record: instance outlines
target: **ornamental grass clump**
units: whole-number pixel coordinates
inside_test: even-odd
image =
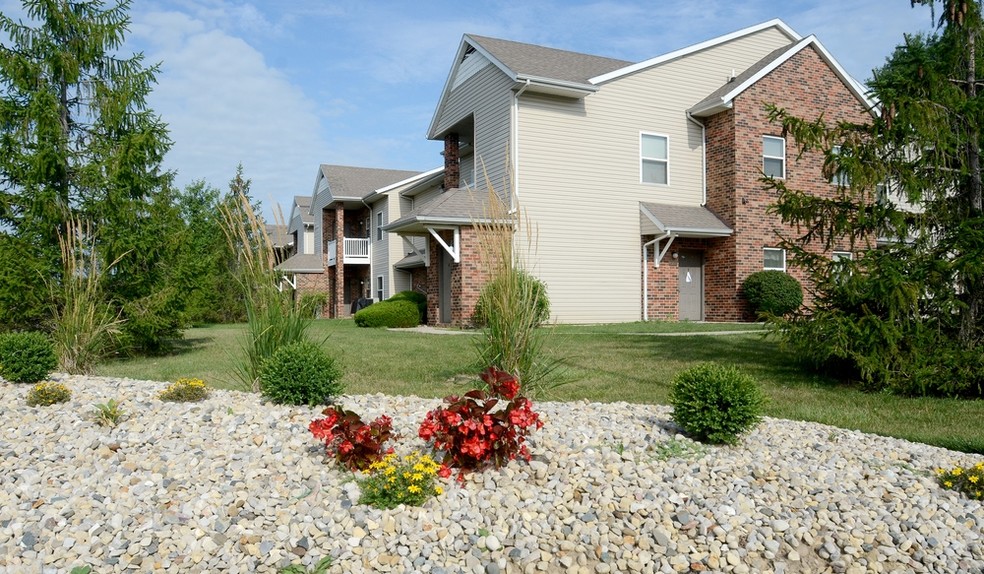
[[[742,372],[736,367],[704,363],[680,373],[675,379],[670,391],[669,400],[673,407],[673,418],[693,439],[714,444],[736,444],[740,434],[752,428],[761,421],[760,409],[764,403],[764,398],[754,378]]]
[[[159,393],[157,397],[161,400],[171,402],[195,402],[203,400],[208,397],[210,390],[203,380],[195,378],[180,378]]]
[[[528,434],[544,426],[538,414],[532,410],[532,402],[520,394],[520,386],[517,378],[497,368],[487,368],[481,377],[487,388],[473,390],[460,397],[450,396],[444,399],[446,405],[428,412],[418,431],[418,436],[432,445],[435,451],[444,451],[443,464],[464,471],[493,467],[498,468],[518,457],[530,461],[531,454],[526,444]]]
[[[390,453],[370,465],[367,470],[369,476],[359,481],[361,492],[359,502],[382,509],[391,509],[401,504],[412,506],[420,506],[432,497],[443,493],[443,488],[434,482],[437,476],[448,476],[449,471],[426,454],[420,455],[412,453],[399,460],[395,454]]]
[[[331,406],[321,411],[325,418],[313,420],[309,425],[309,429],[316,439],[322,441],[325,445],[326,456],[331,457],[351,470],[362,470],[381,460],[384,454],[392,453],[392,448],[385,449],[384,444],[392,438],[392,419],[383,414],[370,423],[365,423],[358,414],[344,409],[338,406]]]
[[[977,464],[965,468],[960,465],[948,470],[943,468],[936,469],[936,473],[939,484],[945,488],[961,492],[973,500],[984,500],[984,462],[978,462]]]
[[[28,393],[26,400],[27,405],[32,407],[39,406],[48,406],[69,401],[71,398],[71,391],[65,384],[49,381],[44,381],[36,384]]]

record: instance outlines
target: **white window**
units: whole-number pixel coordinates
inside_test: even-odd
[[[380,210],[376,215],[376,240],[379,241],[383,240],[384,233],[382,228],[384,224],[384,213]]]
[[[381,275],[376,277],[376,300],[380,301],[384,300],[384,277]]]
[[[785,250],[777,248],[764,248],[763,252],[764,256],[764,270],[777,270],[786,271],[786,263]]]
[[[668,137],[660,135],[643,133],[641,137],[640,153],[641,157],[641,179],[643,183],[668,184]]]
[[[785,142],[784,138],[768,136],[763,136],[763,171],[766,176],[780,179],[785,178]]]
[[[853,260],[853,253],[844,251],[833,251],[831,257],[833,261],[849,260]]]
[[[842,169],[838,169],[833,175],[830,182],[831,183],[840,187],[850,187],[850,178],[847,172]],[[841,146],[834,146],[832,149],[832,154],[836,156],[841,156]]]

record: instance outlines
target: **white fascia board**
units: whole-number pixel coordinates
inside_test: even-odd
[[[444,165],[430,170],[405,179],[376,190],[371,195],[386,193],[402,186],[409,186],[431,177],[445,170]]]
[[[597,92],[600,88],[590,84],[566,81],[543,77],[522,75],[517,76],[516,81],[527,87],[532,91],[540,91],[536,88],[544,88],[548,92],[555,92],[561,95],[568,95],[574,97],[582,97]]]
[[[437,126],[440,115],[443,109],[443,105],[449,95],[454,77],[458,68],[461,64],[468,47],[474,48],[479,53],[490,61],[511,79],[516,82],[516,74],[499,60],[481,46],[467,34],[463,34],[455,58],[444,85],[439,102],[427,131],[427,139],[433,139],[436,135],[435,131]]]
[[[794,41],[799,41],[802,37],[780,19],[774,19],[681,49],[589,79],[590,84],[603,83],[654,66],[713,47],[720,44],[748,35],[753,34],[771,27],[775,27]]]

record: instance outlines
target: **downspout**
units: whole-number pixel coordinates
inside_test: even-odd
[[[510,195],[510,213],[514,212],[516,208],[515,201],[519,194],[518,173],[519,165],[518,154],[519,150],[518,145],[519,113],[519,98],[530,86],[532,82],[528,78],[525,83],[514,95],[512,106],[512,132],[511,136],[512,172],[511,176],[513,191]]]
[[[658,242],[671,237],[671,233],[665,233],[662,235],[657,237],[643,245],[642,250],[642,261],[644,272],[644,321],[648,321],[648,249],[651,245],[658,244]],[[654,258],[656,254],[654,249]]]
[[[706,206],[707,200],[707,184],[706,161],[706,150],[707,146],[706,139],[706,127],[704,123],[699,121],[693,117],[689,110],[686,114],[687,119],[700,127],[702,134],[702,163],[701,167],[702,183],[702,199],[701,206]]]

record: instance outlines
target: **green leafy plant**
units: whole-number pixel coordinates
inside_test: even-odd
[[[93,413],[96,422],[101,426],[115,427],[126,418],[127,414],[119,402],[114,399],[110,399],[105,403],[99,403],[95,404]]]
[[[310,317],[320,317],[323,310],[328,303],[328,297],[327,293],[306,293],[300,296],[298,304],[303,313]]]
[[[276,403],[299,405],[303,404],[312,405],[325,404],[333,397],[341,393],[343,387],[340,380],[342,373],[335,360],[318,345],[307,341],[301,341],[282,346],[264,363],[259,379],[260,390],[265,397]]]
[[[669,400],[673,407],[673,419],[692,437],[703,442],[719,444],[735,444],[740,434],[754,427],[761,419],[760,413],[764,398],[754,378],[742,372],[736,367],[704,363],[680,373],[675,379],[669,394]]]
[[[936,469],[936,473],[939,484],[945,488],[961,492],[973,500],[984,500],[984,462],[979,462],[976,464],[966,468],[958,466],[948,470],[943,468]]]
[[[159,393],[158,398],[164,401],[175,402],[194,402],[202,400],[208,397],[210,390],[203,380],[195,378],[180,378]]]
[[[686,459],[699,458],[705,455],[707,451],[706,447],[699,443],[689,440],[674,439],[654,444],[649,449],[657,460],[664,461],[676,458],[681,459]]]
[[[15,332],[0,334],[0,376],[9,381],[17,383],[36,383],[47,377],[57,365],[57,357],[52,343],[44,334],[34,331],[27,332]]]
[[[28,406],[49,406],[54,404],[66,402],[71,399],[71,391],[65,384],[49,381],[43,381],[35,385],[28,393],[26,400]]]
[[[84,566],[76,566],[71,569],[70,574],[90,574],[92,570],[91,566],[86,565]]]
[[[382,415],[370,423],[365,423],[358,414],[333,405],[323,411],[324,418],[313,420],[309,425],[309,431],[325,444],[326,455],[333,457],[340,463],[352,470],[365,469],[382,458],[384,454],[384,445],[392,436],[392,418]]]
[[[443,488],[435,483],[435,479],[441,472],[442,467],[427,454],[420,455],[412,453],[400,459],[393,453],[385,455],[382,459],[372,463],[368,468],[368,477],[359,481],[361,492],[359,502],[383,509],[391,509],[401,504],[412,506],[420,506],[433,496],[443,494]]]
[[[432,445],[434,449],[445,453],[443,464],[465,470],[481,469],[490,466],[497,468],[518,457],[530,461],[531,454],[525,443],[528,435],[544,426],[538,414],[532,410],[532,402],[520,394],[520,385],[515,377],[504,371],[491,367],[483,372],[481,377],[487,389],[475,389],[461,397],[450,396],[443,399],[446,405],[428,412],[418,431],[418,436]]]
[[[326,574],[332,564],[333,560],[330,556],[321,559],[310,569],[305,568],[303,565],[293,564],[282,568],[278,570],[278,574]]]
[[[417,326],[421,320],[418,306],[415,302],[404,299],[388,300],[373,304],[358,311],[353,318],[357,326],[374,328],[378,327],[397,328],[408,328]]]
[[[746,278],[742,286],[743,295],[748,302],[752,313],[757,317],[764,315],[782,316],[794,312],[803,305],[803,291],[799,282],[789,274],[778,270],[766,270],[753,273]]]

